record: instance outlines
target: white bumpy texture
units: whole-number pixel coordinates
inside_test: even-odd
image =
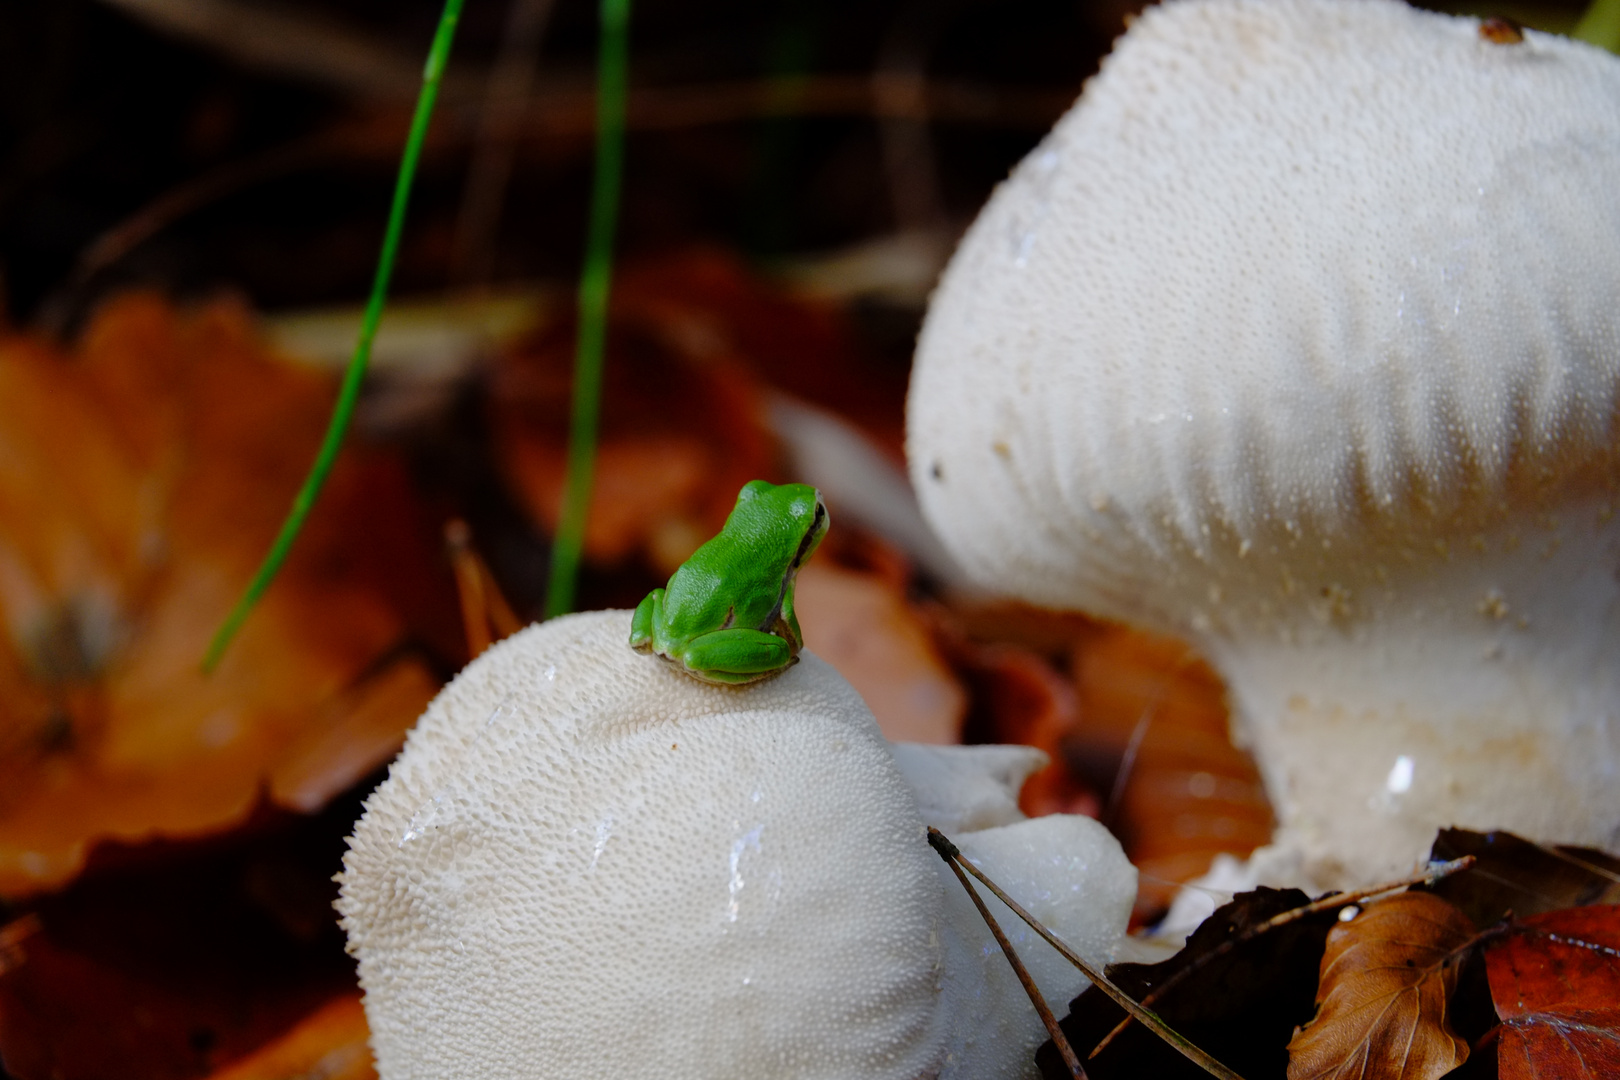
[[[1399,530],[1422,559],[1436,554],[1422,532],[1451,533],[1460,514],[1477,530],[1515,487],[1543,484],[1549,465],[1598,459],[1612,482],[1620,343],[1620,207],[1610,184],[1620,172],[1620,62],[1593,47],[1533,32],[1521,46],[1482,42],[1476,24],[1381,0],[1216,0],[1147,9],[1072,110],[1002,186],[968,233],[932,301],[911,386],[909,460],[926,512],[970,570],[1041,605],[1083,608],[1185,632],[1191,607],[1224,607],[1187,592],[1190,577],[1247,577],[1245,556],[1291,551],[1301,589],[1332,550],[1297,550],[1296,536]]]
[[[678,1080],[736,1077],[865,1077],[913,1080],[930,1072],[943,1052],[944,1017],[937,1005],[941,890],[915,805],[870,714],[848,683],[812,655],[779,677],[741,691],[699,683],[628,649],[628,612],[575,615],[524,631],[476,660],[429,706],[387,779],[369,800],[346,857],[340,909],[360,971],[380,1074],[389,1080],[666,1076]]]
[[[1620,531],[1616,510],[1620,455],[1620,60],[1588,45],[1533,32],[1511,46],[1483,40],[1477,21],[1423,12],[1389,0],[1173,0],[1140,16],[1071,111],[1001,187],[968,233],[935,294],[919,343],[909,402],[908,456],[923,509],[954,555],[981,581],[1045,606],[1086,610],[1194,638],[1227,677],[1284,826],[1318,858],[1334,848],[1348,877],[1407,870],[1441,824],[1501,825],[1545,838],[1606,845],[1620,839]],[[1361,828],[1368,813],[1390,828]]]
[[[833,669],[808,652],[782,676],[742,689],[704,685],[628,648],[629,612],[595,612],[558,619],[503,640],[466,668],[430,705],[350,838],[339,906],[359,968],[379,1071],[384,1080],[577,1080],[657,1075],[677,1080],[927,1080],[1032,1080],[1041,1025],[976,913],[926,841],[917,801],[859,696]],[[1018,786],[1044,756],[1025,747],[907,749],[905,755],[934,820],[960,827],[992,820],[1006,824],[957,837],[966,852],[1093,961],[1104,964],[1123,935],[1136,877],[1114,839],[1094,821],[1063,816],[1024,822],[1015,805]],[[1084,985],[1003,910],[1004,921],[1059,1004]]]

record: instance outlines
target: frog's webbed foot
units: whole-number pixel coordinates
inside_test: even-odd
[[[641,652],[652,652],[654,638],[653,629],[662,613],[664,589],[654,590],[638,604],[632,616],[631,629],[628,643],[634,649]]]

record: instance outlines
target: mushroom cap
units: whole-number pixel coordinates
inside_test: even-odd
[[[1193,638],[1229,681],[1240,736],[1252,744],[1280,821],[1276,842],[1316,889],[1405,874],[1443,825],[1512,829],[1538,839],[1598,845],[1620,841],[1620,458],[1620,254],[1620,59],[1585,44],[1533,32],[1511,46],[1484,39],[1478,21],[1418,11],[1391,0],[1177,0],[1144,12],[1067,115],[990,200],[944,273],[920,337],[908,406],[908,455],[923,511],[969,574],[1037,604],[1089,611]]]
[[[938,1068],[948,1020],[939,991],[941,888],[915,803],[868,711],[848,683],[811,654],[778,678],[744,689],[704,685],[626,647],[629,612],[595,612],[558,619],[508,638],[471,663],[431,704],[354,830],[338,903],[359,967],[380,1074],[386,1079],[665,1076],[695,1080],[771,1076],[916,1080]]]
[[[1206,638],[1289,622],[1296,590],[1316,603],[1301,632],[1344,596],[1371,596],[1400,573],[1424,574],[1470,543],[1587,493],[1613,513],[1620,372],[1620,207],[1611,187],[1620,165],[1620,60],[1582,43],[1529,31],[1518,46],[1482,41],[1477,21],[1422,12],[1388,0],[1179,0],[1144,12],[1070,111],[997,191],[966,236],[941,281],[920,337],[909,401],[909,460],[925,514],[967,569],[986,583],[1047,606],[1077,608]]]

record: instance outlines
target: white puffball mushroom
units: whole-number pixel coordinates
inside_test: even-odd
[[[985,829],[1026,820],[1018,805],[1019,794],[1026,779],[1050,761],[1044,751],[1024,745],[942,745],[901,742],[890,744],[896,766],[916,795],[922,820],[950,836],[966,831]]]
[[[945,1015],[938,1006],[940,886],[914,802],[865,704],[834,670],[809,656],[784,674],[744,690],[703,684],[628,649],[629,612],[600,612],[554,620],[505,640],[469,665],[428,708],[355,830],[345,862],[340,910],[359,969],[380,1075],[386,1080],[662,1076],[700,1080],[770,1076],[917,1080],[943,1053]]]
[[[1538,839],[1611,846],[1620,840],[1620,529],[1616,516],[1620,383],[1620,60],[1585,44],[1530,31],[1518,45],[1485,41],[1476,20],[1422,12],[1388,0],[1174,0],[1139,17],[1074,107],[994,195],[947,268],[921,333],[909,401],[908,458],[925,513],[955,556],[982,582],[1045,606],[1083,610],[1191,638],[1227,678],[1239,737],[1253,747],[1280,820],[1276,844],[1300,858],[1305,879],[1322,886],[1391,877],[1425,855],[1437,825],[1511,829]]]
[[[356,826],[344,864],[339,908],[358,967],[382,1080],[572,1080],[654,1074],[682,1080],[770,1077],[839,1080],[1034,1078],[1030,1025],[1041,1026],[980,921],[960,915],[960,888],[926,841],[915,796],[860,697],[832,668],[807,652],[784,674],[742,689],[701,683],[627,648],[629,612],[598,612],[560,618],[505,639],[473,662],[431,703]],[[1106,958],[1123,935],[1136,876],[1116,844],[1094,821],[1020,820],[1015,793],[1039,752],[986,747],[917,766],[926,805],[1012,823],[954,839],[1086,954]],[[1059,993],[1076,984],[1028,947],[1025,957]],[[984,1062],[983,1072],[956,1069],[958,1061]]]

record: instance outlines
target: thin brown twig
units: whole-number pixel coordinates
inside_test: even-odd
[[[1177,1033],[1157,1015],[1139,1003],[1080,956],[971,863],[961,855],[960,850],[935,828],[929,827],[929,842],[944,856],[946,847],[960,866],[986,886],[999,899],[1100,989],[1162,1039],[1207,1072],[1224,1080],[1243,1080],[1239,1075]]]
[[[1185,668],[1199,658],[1192,649],[1186,649],[1171,667],[1161,672],[1152,696],[1135,724],[1122,756],[1100,821],[1111,830],[1115,829],[1123,804],[1124,793],[1134,772],[1137,759],[1148,730],[1158,711],[1168,697],[1171,680],[1179,676]]]
[[[1228,954],[1241,944],[1272,930],[1310,915],[1341,908],[1415,885],[1432,883],[1474,865],[1475,856],[1469,855],[1452,861],[1431,866],[1423,874],[1351,891],[1336,893],[1282,913],[1247,929],[1234,937],[1224,940],[1213,949],[1191,959],[1187,966],[1177,971],[1142,999],[1141,1004],[1149,1008],[1194,973],[1220,957]],[[1097,1045],[1092,1052],[1093,1058],[1130,1025],[1133,1016],[1128,1014]]]
[[[476,559],[471,550],[470,528],[460,519],[450,519],[444,529],[446,548],[456,584],[469,658],[476,658],[492,643],[482,579]]]
[[[1065,1064],[1074,1080],[1086,1080],[1086,1074],[1053,1013],[997,921],[962,870],[960,851],[936,829],[929,828],[928,838],[931,845],[952,870],[987,924],[1035,1008]]]

